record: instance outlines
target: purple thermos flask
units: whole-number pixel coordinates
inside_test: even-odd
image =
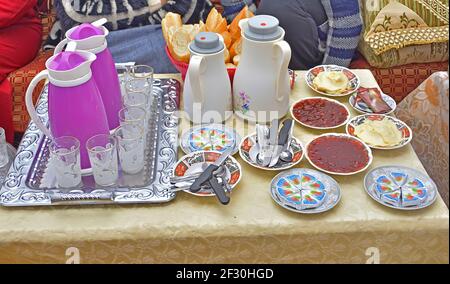
[[[86,146],[86,141],[93,136],[100,134],[109,134],[108,122],[105,109],[95,81],[92,75],[91,67],[96,58],[95,54],[85,51],[64,51],[49,58],[46,62],[46,69],[34,77],[28,88],[26,94],[26,105],[29,113],[33,121],[40,130],[48,137],[74,136],[80,141],[80,160],[82,169],[90,169],[90,164]],[[44,79],[48,79],[48,110],[49,128],[42,122],[34,106],[32,96],[33,91],[39,81]]]
[[[91,66],[93,77],[96,83],[103,101],[108,119],[109,129],[113,130],[119,126],[119,122],[118,113],[122,107],[121,90],[118,76],[112,56],[107,46],[106,37],[110,32],[102,25],[106,23],[106,19],[102,19],[92,23],[85,23],[78,26],[74,27],[66,32],[66,38],[59,43],[55,49],[54,54],[60,53],[68,42],[75,42],[78,50],[88,51],[95,54],[97,58]]]

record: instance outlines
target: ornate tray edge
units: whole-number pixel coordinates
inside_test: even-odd
[[[175,115],[178,108],[178,101],[180,90],[180,82],[174,79],[165,79],[159,80],[155,79],[155,84],[164,89],[160,116],[161,122],[159,135],[157,171],[154,183],[144,188],[101,190],[90,193],[69,192],[49,191],[30,189],[26,184],[27,178],[35,157],[39,152],[39,148],[46,138],[33,122],[30,122],[18,148],[16,157],[10,167],[0,191],[0,205],[8,207],[35,206],[70,205],[93,204],[125,204],[148,203],[165,203],[171,201],[176,197],[175,193],[169,191],[170,179],[172,168],[177,162],[178,134],[178,119]],[[48,110],[47,106],[48,98],[47,87],[45,87],[40,96],[36,109],[39,116],[44,123],[48,124]],[[164,80],[165,85],[161,85]]]

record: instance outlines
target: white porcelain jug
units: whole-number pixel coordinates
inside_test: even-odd
[[[277,18],[270,16],[262,15],[240,21],[243,44],[240,62],[237,68],[233,84],[234,108],[236,114],[240,117],[253,122],[258,122],[265,123],[277,118],[278,120],[287,114],[289,108],[290,82],[288,67],[291,57],[291,49],[288,43],[284,40],[285,31],[279,26],[279,22]]]
[[[228,119],[232,114],[232,102],[231,85],[224,59],[225,46],[222,39],[217,34],[208,32],[202,32],[197,35],[189,47],[191,54],[191,58],[184,86],[184,110],[188,115],[190,120],[195,123],[220,123]]]

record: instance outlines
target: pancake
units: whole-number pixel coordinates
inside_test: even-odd
[[[323,71],[316,76],[313,81],[313,85],[317,90],[331,94],[340,94],[344,92],[348,89],[349,81],[347,77],[343,72],[339,71]]]

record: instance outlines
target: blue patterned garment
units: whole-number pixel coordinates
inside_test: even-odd
[[[323,64],[333,64],[348,67],[354,55],[358,45],[363,26],[358,0],[321,0],[328,17],[328,22],[320,26],[319,27],[320,48],[324,51],[324,55]]]
[[[245,5],[249,6],[250,10],[254,12],[255,12],[256,8],[255,1],[253,0],[221,0],[220,3],[222,6],[224,10],[223,12],[223,16],[227,19],[228,22],[231,22],[235,17],[245,6]]]
[[[119,30],[148,25],[160,24],[163,17],[169,12],[177,13],[181,15],[184,23],[197,23],[201,20],[205,20],[212,6],[209,0],[169,0],[166,5],[155,11],[150,12],[149,5],[149,1],[145,0],[75,0],[54,0],[57,17],[64,32],[72,27],[81,23],[93,21],[103,17],[107,18],[108,22],[105,26],[111,31]]]

